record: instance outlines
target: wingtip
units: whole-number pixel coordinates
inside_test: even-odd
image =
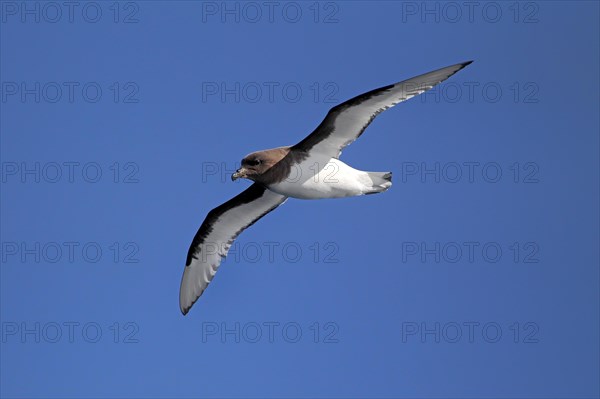
[[[460,64],[462,68],[463,68],[471,64],[472,62],[473,64],[473,60],[469,60],[469,61],[464,62]]]
[[[180,310],[183,316],[187,315],[188,311],[189,313],[190,307],[188,307],[186,308],[180,305]]]
[[[203,292],[201,292],[200,295],[196,296],[196,298],[188,305],[181,301],[181,297],[180,300],[180,310],[183,316],[186,316],[193,306],[197,301],[199,299]]]

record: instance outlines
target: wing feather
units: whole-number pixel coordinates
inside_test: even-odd
[[[270,191],[260,184],[255,183],[240,194],[209,212],[195,236],[189,249],[180,288],[180,308],[183,314],[187,314],[192,306],[202,294],[214,276],[222,260],[227,254],[232,243],[240,233],[264,216],[285,202],[287,197]]]
[[[342,150],[359,137],[378,114],[399,103],[405,101],[430,89],[473,62],[469,61],[439,69],[398,83],[382,87],[362,94],[332,108],[322,122],[310,135],[294,146],[292,150],[317,153],[325,158],[339,158]]]

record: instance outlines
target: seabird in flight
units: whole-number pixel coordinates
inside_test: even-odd
[[[471,61],[439,69],[401,82],[376,89],[353,98],[332,108],[321,123],[311,134],[295,145],[254,152],[246,156],[241,162],[241,166],[232,176],[232,180],[242,178],[253,180],[253,184],[243,192],[209,212],[194,238],[189,249],[180,288],[180,308],[184,316],[202,294],[214,276],[222,260],[227,254],[232,243],[241,232],[286,201],[288,197],[306,199],[338,198],[385,192],[391,185],[391,172],[368,172],[357,170],[339,160],[341,151],[360,136],[378,114],[399,103],[427,91],[468,65]]]

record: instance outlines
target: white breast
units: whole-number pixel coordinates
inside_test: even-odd
[[[287,196],[302,199],[312,199],[335,198],[362,195],[373,190],[373,182],[367,172],[357,170],[349,166],[338,159],[332,158],[323,166],[314,161],[309,158],[301,163],[293,166],[290,175],[285,181],[278,183],[269,186],[269,189],[277,193]]]

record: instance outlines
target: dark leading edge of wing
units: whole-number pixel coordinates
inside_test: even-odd
[[[189,249],[180,288],[180,308],[184,316],[201,295],[211,281],[222,260],[227,254],[231,245],[240,233],[283,203],[288,198],[275,193],[267,189],[258,183],[254,183],[244,191],[228,201],[210,211],[195,236]]]
[[[377,115],[383,111],[399,103],[427,91],[473,62],[469,61],[443,68],[397,83],[366,92],[332,108],[318,127],[308,136],[291,148],[294,150],[307,152],[314,149],[326,155],[338,158],[343,148],[358,138]]]
[[[210,211],[207,215],[201,226],[195,235],[188,251],[186,262],[186,266],[190,265],[192,261],[192,258],[198,259],[199,252],[201,251],[200,244],[204,243],[204,239],[213,231],[213,226],[220,216],[232,208],[251,202],[260,197],[265,192],[266,188],[258,184],[252,184],[251,186],[241,193],[215,208]],[[233,241],[239,233],[232,237]]]

